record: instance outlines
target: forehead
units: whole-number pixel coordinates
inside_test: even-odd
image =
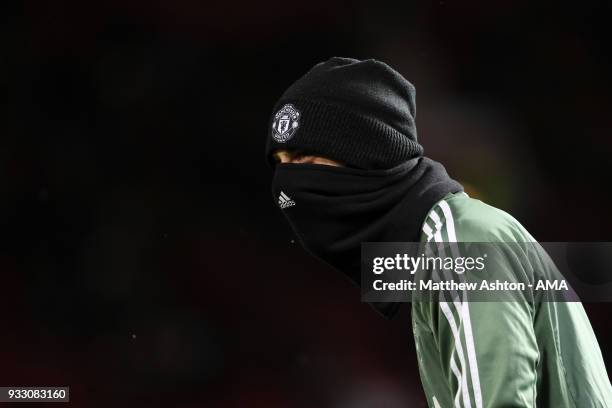
[[[278,149],[273,152],[274,155],[287,155],[292,156],[298,154],[304,154],[305,152],[300,150],[294,149]]]

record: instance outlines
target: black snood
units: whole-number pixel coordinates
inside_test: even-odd
[[[463,191],[462,186],[450,178],[441,164],[420,156],[388,170],[367,170],[311,164],[278,164],[275,169],[272,187],[274,196],[304,248],[315,256],[342,272],[354,282],[360,284],[360,254],[362,242],[419,242],[421,226],[428,212],[434,204],[448,194]],[[392,317],[400,306],[396,304],[373,304],[376,309],[387,317]]]

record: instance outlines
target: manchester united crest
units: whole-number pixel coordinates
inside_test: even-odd
[[[286,104],[275,114],[272,126],[272,135],[274,140],[280,143],[284,143],[293,137],[299,126],[300,112],[291,104]]]

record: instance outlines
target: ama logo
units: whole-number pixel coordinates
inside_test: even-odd
[[[299,127],[300,112],[291,104],[286,104],[275,114],[272,126],[273,135],[272,136],[274,140],[280,143],[283,143],[291,139]]]

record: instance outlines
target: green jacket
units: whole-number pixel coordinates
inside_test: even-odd
[[[597,341],[582,304],[578,302],[418,302],[412,304],[412,320],[420,373],[429,406],[437,408],[458,407],[612,407],[612,389]],[[421,242],[534,242],[534,238],[511,216],[463,193],[449,195],[435,205],[423,223]],[[512,259],[501,257],[496,260],[495,267],[513,269]],[[535,263],[534,268],[546,268],[544,264]]]

